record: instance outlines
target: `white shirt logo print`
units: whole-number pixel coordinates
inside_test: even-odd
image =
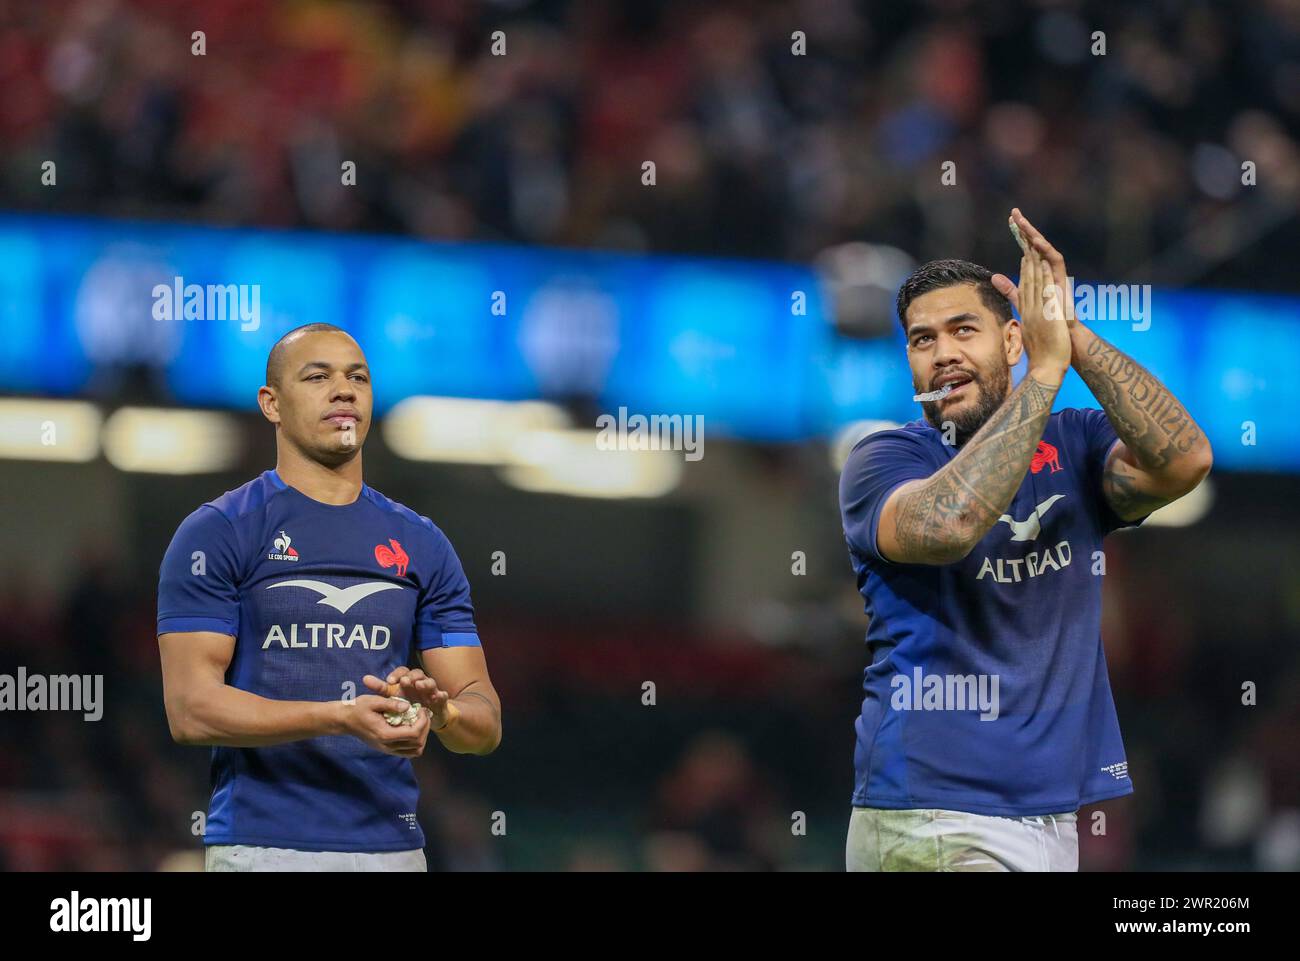
[[[1066,495],[1057,493],[1040,503],[1025,521],[1017,521],[1008,514],[1003,514],[998,518],[999,522],[1006,522],[1011,529],[1013,542],[1022,542],[1036,539],[1041,530],[1041,520],[1054,503]]]
[[[342,613],[346,612],[359,601],[373,594],[387,590],[402,589],[401,585],[384,582],[362,582],[346,588],[339,588],[324,582],[306,579],[293,579],[270,584],[267,589],[289,586],[305,587],[321,594],[322,598],[316,603],[330,606]]]

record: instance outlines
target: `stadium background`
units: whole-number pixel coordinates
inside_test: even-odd
[[[396,393],[553,403],[549,408],[473,408],[477,417],[531,409],[591,432],[597,412],[705,413],[705,457],[664,466],[657,496],[597,497],[538,491],[507,467],[400,456],[401,431],[374,430],[366,451],[367,482],[435,519],[464,559],[506,721],[503,747],[487,759],[431,752],[417,764],[431,867],[463,869],[841,869],[865,626],[838,523],[834,448],[867,421],[914,418],[889,301],[908,264],[946,255],[1014,268],[1005,211],[1021,205],[1086,281],[1158,285],[1151,331],[1096,325],[1171,383],[1216,439],[1212,489],[1179,516],[1108,540],[1104,639],[1137,795],[1105,805],[1107,833],[1080,838],[1084,869],[1300,867],[1300,565],[1296,552],[1297,390],[1284,365],[1300,326],[1294,258],[1300,249],[1300,4],[858,4],[104,2],[0,3],[0,317],[5,335],[0,490],[0,671],[105,674],[104,719],[49,713],[0,717],[0,866],[11,869],[194,867],[193,812],[207,807],[207,752],[172,745],[163,716],[153,616],[158,560],[177,523],[194,507],[273,464],[272,431],[251,409],[265,349],[279,332],[337,309]],[[251,336],[229,322],[158,323],[147,314],[156,259],[193,265],[188,281],[266,285],[265,324]],[[219,460],[192,474],[147,465],[153,421],[113,420],[120,409],[212,411],[175,453]],[[31,425],[51,417],[80,431],[81,453],[33,444]],[[432,304],[394,327],[394,306],[373,298],[406,282],[392,302]],[[486,292],[509,290],[508,319],[495,326]],[[483,288],[452,294],[464,268],[481,272]],[[1261,426],[1255,447],[1236,440],[1243,418]],[[807,315],[790,312],[792,287],[807,286]],[[357,162],[357,186],[339,187],[341,161]],[[424,286],[422,250],[446,268]],[[491,811],[507,813],[506,837],[487,832]],[[1242,682],[1259,684],[1258,706],[1241,705]],[[1241,185],[1241,161],[1256,163],[1257,185]],[[657,162],[657,185],[641,183],[643,161]],[[191,55],[192,31],[206,32],[206,54]],[[507,575],[491,574],[492,552],[505,551]],[[507,55],[491,55],[494,30],[505,31]],[[1094,29],[1106,33],[1106,55],[1090,53]],[[807,34],[806,55],[790,54],[795,30]],[[956,185],[939,182],[945,160],[956,162]],[[806,813],[807,835],[791,834],[792,813]],[[41,185],[46,160],[57,163],[57,185]],[[657,705],[641,704],[643,682],[656,683]]]

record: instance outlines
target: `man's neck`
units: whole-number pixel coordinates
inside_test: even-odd
[[[305,456],[295,448],[282,442],[278,445],[276,471],[282,481],[312,499],[329,505],[344,506],[355,502],[360,496],[362,485],[362,462],[360,450],[348,460],[335,466],[322,464]]]

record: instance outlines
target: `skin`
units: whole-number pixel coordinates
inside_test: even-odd
[[[952,429],[956,447],[960,447],[971,437],[1005,399],[1010,390],[1011,356],[1019,357],[1022,347],[1018,329],[1004,324],[984,304],[974,284],[964,284],[930,292],[916,299],[909,309],[908,358],[917,392],[938,388],[944,378],[959,373],[973,377],[973,383],[937,401],[922,402],[923,413],[931,425],[940,430]],[[980,336],[990,331],[1002,333],[1000,338]]]
[[[1110,452],[1103,474],[1103,496],[1120,517],[1133,521],[1193,490],[1213,464],[1208,441],[1176,398],[1146,370],[1077,321],[1065,292],[1067,274],[1063,258],[1017,208],[1010,215],[1029,245],[1021,262],[1019,287],[1003,274],[993,276],[994,287],[1011,301],[1021,317],[1004,323],[984,305],[972,283],[936,290],[915,299],[907,310],[908,359],[917,392],[935,389],[944,376],[960,370],[977,381],[926,408],[927,419],[938,427],[944,420],[969,430],[957,430],[958,455],[933,475],[899,486],[884,504],[878,529],[878,548],[886,558],[900,563],[945,564],[962,560],[1008,508],[1026,473],[1067,368],[1073,365],[1097,397],[1120,438]],[[1028,375],[991,412],[986,402],[1002,381],[1001,371],[1017,363],[1023,351],[1029,353]]]
[[[1010,215],[1033,250],[1049,264],[1053,283],[1048,297],[1056,298],[1069,330],[1072,347],[1071,363],[1102,406],[1121,441],[1112,449],[1103,476],[1103,492],[1111,507],[1125,520],[1137,519],[1193,490],[1211,470],[1214,456],[1207,438],[1180,402],[1162,383],[1133,359],[1104,340],[1076,319],[1071,300],[1062,293],[1068,289],[1068,272],[1063,256],[1016,207]],[[994,275],[993,284],[1016,305],[1019,294],[1005,275]]]
[[[383,753],[414,758],[423,753],[431,729],[446,748],[456,753],[488,754],[501,742],[501,702],[490,681],[483,651],[478,647],[435,648],[421,652],[422,670],[397,669],[388,680],[401,682],[397,691],[387,690],[379,680],[368,675],[363,681],[377,693],[360,695],[351,701],[275,701],[229,686],[224,680],[235,651],[235,636],[210,632],[175,632],[159,635],[166,713],[173,738],[180,744],[256,747],[327,735],[352,735]],[[278,382],[259,388],[258,401],[262,413],[276,428],[278,474],[284,482],[312,499],[331,505],[353,504],[362,492],[362,448],[368,432],[373,406],[369,369],[359,345],[343,332],[319,331],[300,334],[288,341]],[[382,714],[403,711],[407,705],[392,694],[426,707],[414,726],[388,726]],[[353,416],[351,430],[329,416],[342,413]]]
[[[262,413],[277,429],[277,470],[284,481],[310,497],[331,505],[347,505],[359,498],[362,485],[362,450],[369,429],[374,400],[369,369],[358,343],[343,332],[313,332],[299,335],[286,344],[279,383],[260,387],[257,400]],[[355,428],[350,431],[325,417],[336,412],[355,414]]]
[[[488,753],[480,749],[481,733],[476,729],[483,725],[461,726],[465,716],[459,706],[468,703],[486,705],[495,724],[496,735],[490,749],[495,749],[500,740],[501,712],[499,699],[494,689],[470,671],[471,679],[458,689],[456,694],[440,689],[432,674],[440,670],[443,677],[453,683],[466,673],[447,669],[449,662],[462,654],[472,668],[475,651],[481,659],[481,650],[476,648],[431,649],[420,653],[425,670],[400,667],[389,674],[385,681],[369,674],[363,679],[366,686],[381,696],[397,690],[398,695],[413,703],[423,704],[431,719],[431,727],[445,748],[454,753]]]
[[[947,564],[962,560],[1007,509],[1027,472],[1070,360],[1070,342],[1064,320],[1044,313],[1041,290],[1048,275],[1046,264],[1030,253],[1021,260],[1021,322],[1004,321],[985,306],[974,283],[935,290],[916,298],[907,310],[908,360],[917,391],[932,390],[959,372],[976,380],[939,401],[926,413],[932,422],[962,422],[975,431],[969,438],[957,431],[958,455],[930,477],[909,482],[894,491],[883,506],[877,534],[878,548],[887,559],[900,563]],[[1014,389],[1010,388],[1009,370],[1024,352],[1029,353],[1029,373]],[[1001,384],[1003,393],[994,409],[984,414],[988,391]]]

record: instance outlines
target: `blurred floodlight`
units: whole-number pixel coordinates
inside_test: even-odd
[[[213,412],[123,407],[112,414],[105,423],[102,436],[105,455],[114,466],[123,471],[179,475],[217,472],[234,468],[240,456],[240,434],[237,421],[229,415]]]
[[[1213,504],[1215,490],[1208,475],[1198,486],[1185,496],[1153,512],[1143,524],[1148,527],[1155,526],[1176,527],[1189,526],[1201,520],[1209,511]]]
[[[505,464],[510,458],[511,445],[519,435],[530,430],[567,428],[571,422],[563,408],[544,402],[509,402],[426,396],[415,396],[400,401],[382,421],[383,441],[398,455],[410,460],[493,465]]]
[[[602,498],[648,498],[662,496],[676,488],[682,475],[684,456],[683,452],[602,450],[597,447],[597,432],[589,430],[534,430],[517,435],[511,451],[511,462],[500,471],[504,479],[513,486],[531,492]]]
[[[868,419],[851,422],[840,429],[835,436],[830,447],[831,463],[833,468],[837,473],[842,470],[848,456],[854,447],[862,438],[877,431],[898,428],[900,424],[892,420]]]
[[[1269,812],[1268,784],[1264,772],[1256,761],[1243,757],[1232,757],[1220,763],[1207,779],[1199,820],[1201,836],[1212,846],[1222,848],[1244,845],[1259,836]]]
[[[155,870],[161,873],[201,873],[205,871],[205,862],[204,855],[196,851],[186,851],[182,850],[172,852],[164,856],[158,863]]]
[[[74,462],[87,462],[97,458],[99,451],[99,430],[102,418],[95,405],[79,401],[0,399],[0,458],[30,460]]]
[[[895,300],[897,290],[915,267],[915,260],[897,247],[856,241],[827,248],[816,256],[814,264],[829,293],[835,327],[844,336],[859,338],[879,338],[893,335],[896,329]]]

